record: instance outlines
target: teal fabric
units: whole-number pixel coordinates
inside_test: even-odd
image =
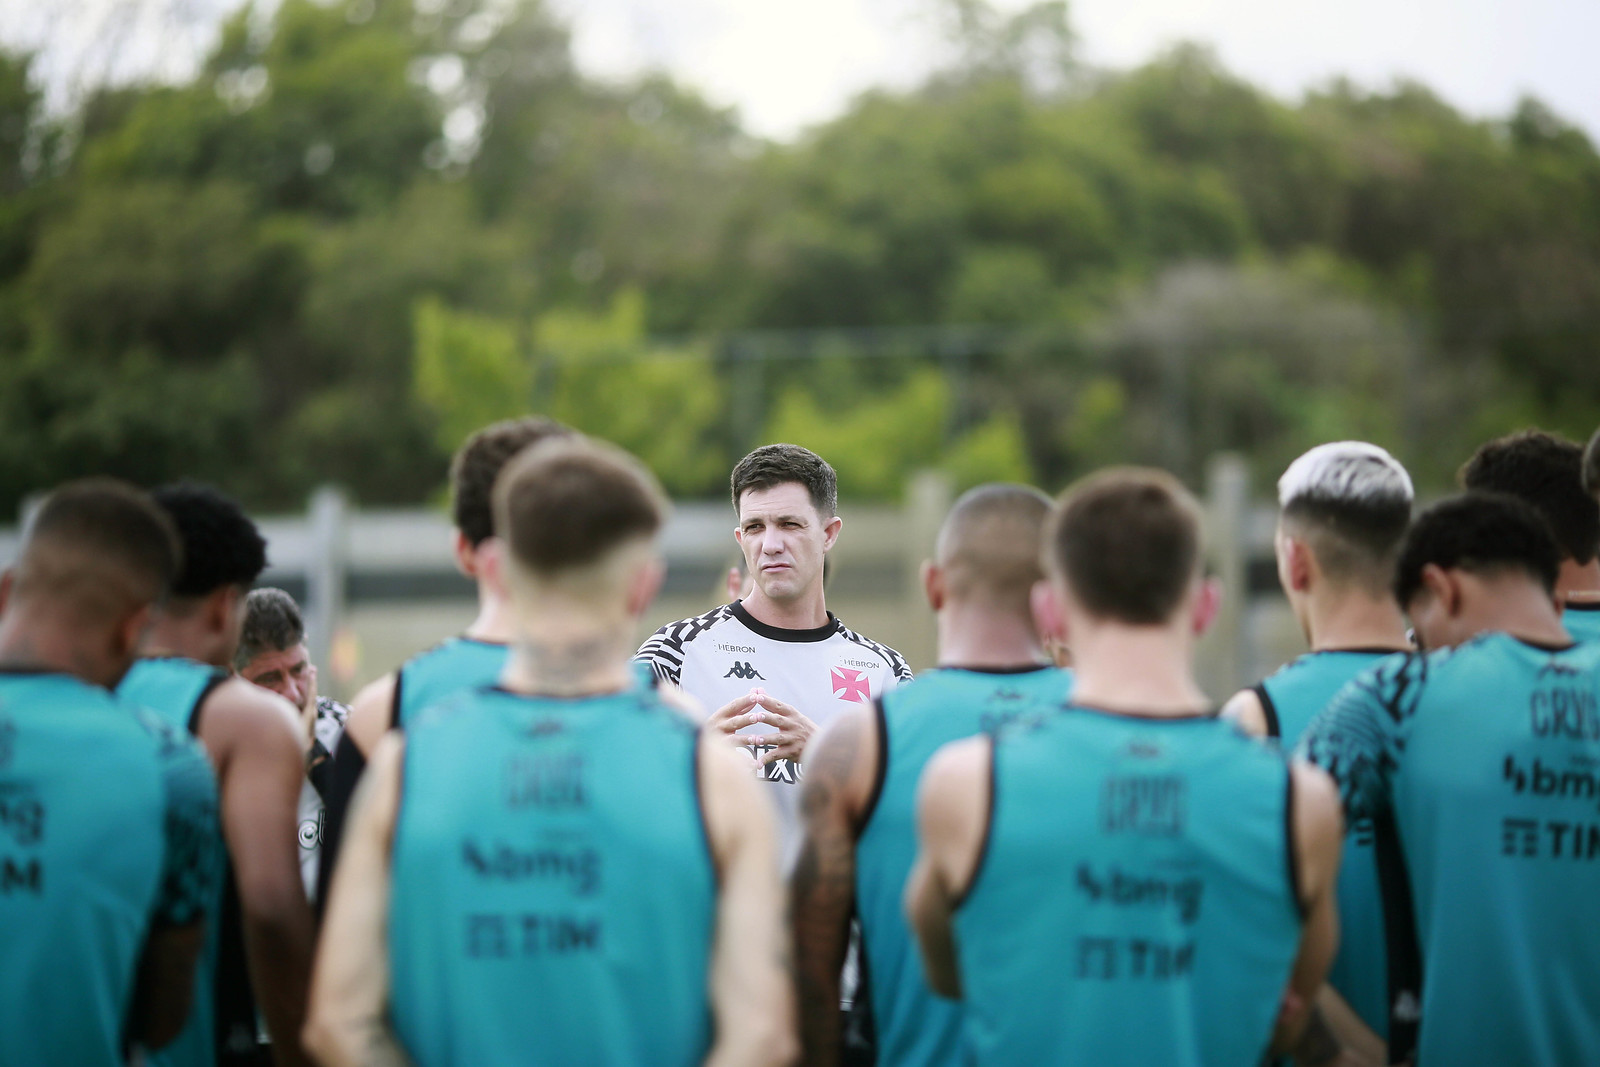
[[[216,790],[209,766],[197,745],[105,691],[62,674],[0,673],[0,987],[0,1065],[121,1065],[121,1042],[143,946],[152,927],[194,922],[218,880],[216,856],[204,846],[216,830]]]
[[[1349,825],[1337,885],[1340,937],[1338,951],[1327,980],[1371,1029],[1385,1041],[1389,1031],[1388,959],[1382,897],[1373,845],[1373,825],[1369,819]],[[1354,676],[1392,653],[1383,651],[1329,651],[1304,654],[1260,683],[1275,710],[1283,749],[1291,752],[1312,720]]]
[[[1063,706],[1071,689],[1072,673],[1045,666],[1023,672],[985,672],[957,669],[936,669],[884,694],[879,705],[883,771],[878,794],[859,839],[856,864],[856,903],[861,925],[866,974],[877,1040],[878,1063],[885,1067],[960,1063],[961,1012],[959,1003],[937,996],[927,985],[920,957],[903,912],[903,891],[916,854],[915,805],[917,783],[928,760],[945,743],[992,730],[1022,717],[1050,713]]]
[[[170,727],[188,733],[196,726],[196,708],[210,690],[227,678],[226,673],[214,667],[181,657],[161,657],[138,660],[117,688],[119,697],[148,711]],[[146,1061],[153,1067],[212,1067],[216,1062],[216,978],[221,946],[222,883],[220,879],[204,909],[207,915],[205,945],[196,976],[196,988],[188,1022],[176,1040],[159,1051],[150,1053]],[[219,828],[214,844],[219,854],[226,855]]]
[[[1593,905],[1600,892],[1600,643],[1579,644],[1557,652],[1492,632],[1452,650],[1393,656],[1355,678],[1310,726],[1296,751],[1327,769],[1338,781],[1350,819],[1392,820],[1409,881],[1422,967],[1417,1063],[1561,1065],[1593,1062],[1600,1045],[1600,929]]]
[[[421,710],[463,691],[495,684],[503,671],[508,655],[508,645],[466,637],[453,637],[407,661],[398,671],[393,726],[407,728]]]
[[[1581,605],[1568,605],[1563,613],[1562,622],[1573,639],[1580,642],[1591,642],[1600,641],[1600,604],[1585,603]]]
[[[1303,929],[1288,827],[1289,771],[1281,754],[1214,716],[1168,719],[1114,715],[1078,706],[1001,732],[994,747],[993,798],[987,843],[970,891],[955,913],[954,930],[966,1012],[966,1050],[972,1064],[1161,1064],[1167,1067],[1256,1064],[1267,1048]]]
[[[696,725],[643,686],[619,694],[574,700],[529,697],[491,688],[468,692],[420,715],[408,728],[401,803],[394,842],[390,923],[391,1017],[403,1046],[420,1067],[446,1064],[651,1065],[698,1065],[711,1042],[708,973],[717,889],[697,789]]]

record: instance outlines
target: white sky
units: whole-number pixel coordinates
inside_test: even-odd
[[[1315,4],[1284,0],[1072,0],[1070,13],[1087,61],[1120,68],[1140,63],[1174,42],[1191,39],[1213,44],[1229,69],[1289,100],[1341,73],[1368,87],[1387,87],[1397,77],[1414,77],[1472,115],[1506,115],[1522,93],[1530,91],[1600,140],[1600,0],[1340,0]],[[579,62],[592,73],[618,75],[661,66],[722,104],[735,104],[753,132],[784,138],[838,113],[855,93],[876,84],[908,85],[928,67],[940,44],[929,0],[553,0],[571,24]],[[1018,0],[997,0],[1004,10],[1022,7]]]
[[[1600,0],[1329,0],[1313,5],[1298,0],[1071,0],[1070,14],[1086,60],[1099,66],[1126,67],[1140,63],[1176,41],[1190,39],[1214,45],[1228,69],[1288,99],[1341,73],[1368,87],[1385,88],[1397,77],[1413,77],[1475,116],[1506,115],[1522,92],[1531,92],[1600,141]],[[578,62],[592,74],[617,77],[661,67],[722,105],[736,105],[752,132],[783,139],[839,113],[856,93],[874,85],[909,86],[929,69],[943,49],[937,15],[945,0],[547,0],[572,25]],[[56,45],[57,67],[74,67],[82,75],[154,70],[170,77],[183,77],[211,36],[204,27],[244,0],[0,0],[0,42]],[[1018,10],[1025,0],[992,0],[1001,9]],[[96,55],[92,40],[121,42]]]

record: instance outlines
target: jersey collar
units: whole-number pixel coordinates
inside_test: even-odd
[[[819,627],[803,629],[782,628],[763,623],[754,618],[743,606],[741,601],[734,601],[729,608],[731,615],[748,629],[759,636],[775,641],[801,643],[825,641],[840,631],[842,626],[832,612],[827,613],[828,622]]]

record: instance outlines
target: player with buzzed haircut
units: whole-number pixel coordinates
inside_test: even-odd
[[[1563,626],[1579,641],[1600,640],[1600,501],[1583,487],[1583,450],[1576,443],[1538,430],[1526,430],[1495,439],[1482,445],[1461,469],[1459,479],[1463,490],[1507,493],[1528,503],[1548,523],[1562,558],[1555,594],[1564,607]]]
[[[729,482],[738,520],[735,535],[754,585],[748,597],[660,628],[640,649],[637,656],[659,679],[675,684],[713,711],[709,725],[752,749],[778,804],[785,870],[791,869],[798,846],[798,790],[801,755],[815,730],[852,706],[864,706],[912,674],[900,653],[849,630],[825,607],[824,564],[844,525],[837,513],[837,478],[833,468],[813,452],[792,444],[771,444],[752,451],[735,466]]]
[[[1363,442],[1344,441],[1317,446],[1292,462],[1278,482],[1280,514],[1274,541],[1280,582],[1311,651],[1232,699],[1224,712],[1252,733],[1279,738],[1285,750],[1291,750],[1313,718],[1349,680],[1387,655],[1409,648],[1405,621],[1392,592],[1395,560],[1410,519],[1414,488],[1404,467],[1383,449]],[[1338,884],[1340,946],[1301,1051],[1305,1059],[1315,1060],[1315,1049],[1331,1052],[1335,1038],[1376,1062],[1383,1056],[1391,1004],[1413,1002],[1416,990],[1389,986],[1410,970],[1390,971],[1371,824],[1365,821],[1349,828]]]
[[[656,482],[636,460],[612,446],[578,439],[546,442],[511,462],[495,488],[496,539],[480,558],[485,578],[515,616],[513,647],[498,685],[462,693],[379,742],[351,817],[345,856],[334,880],[307,1037],[327,1064],[558,1064],[753,1067],[790,1062],[795,1046],[779,877],[769,803],[742,756],[643,680],[630,661],[637,626],[664,574],[656,540],[667,506]],[[654,757],[644,761],[617,759],[617,737]]]
[[[1593,916],[1600,880],[1600,643],[1575,644],[1564,629],[1554,594],[1562,560],[1547,525],[1526,503],[1502,494],[1468,493],[1420,514],[1403,542],[1395,590],[1427,652],[1395,655],[1355,678],[1311,724],[1296,751],[1336,777],[1351,822],[1373,821],[1379,855],[1401,861],[1406,891],[1385,901],[1393,909],[1409,903],[1421,952],[1421,998],[1405,1019],[1416,1033],[1415,1063],[1566,1065],[1591,1062],[1600,1046],[1600,928]],[[1408,1050],[1396,1011],[1390,1035],[1391,1063]]]
[[[246,592],[266,565],[265,541],[235,502],[208,486],[181,484],[156,489],[152,497],[171,517],[183,544],[183,563],[164,608],[154,619],[139,659],[119,685],[119,695],[200,738],[218,775],[222,837],[230,865],[215,922],[208,923],[207,945],[190,1022],[178,1039],[151,1059],[153,1063],[182,1067],[259,1063],[257,1001],[272,1042],[272,1058],[280,1065],[305,1063],[299,1044],[312,951],[312,918],[301,880],[297,840],[298,802],[305,769],[296,709],[282,698],[228,673],[240,636]]]
[[[180,546],[170,520],[139,491],[106,478],[63,485],[43,502],[26,529],[18,560],[0,579],[0,1061],[17,1064],[122,1065],[125,1037],[149,1049],[163,1046],[179,1033],[191,1006],[207,911],[220,876],[215,779],[198,744],[110,693],[132,663],[156,604],[163,598],[180,565]]]
[[[934,559],[923,565],[924,590],[938,624],[939,667],[859,708],[847,709],[821,730],[811,745],[801,801],[802,844],[791,887],[805,1063],[813,1067],[835,1063],[840,1054],[840,974],[846,951],[846,929],[853,911],[861,918],[863,987],[855,999],[870,1001],[879,1064],[893,1065],[959,1064],[961,1007],[929,990],[902,908],[903,889],[915,855],[915,788],[923,767],[939,746],[1063,704],[1072,676],[1050,664],[1031,615],[1030,596],[1041,577],[1042,530],[1051,506],[1049,498],[1031,487],[993,484],[970,490],[957,501],[939,533]]]
[[[342,828],[351,797],[376,742],[390,729],[404,728],[417,711],[457,692],[494,681],[505,664],[512,623],[508,606],[483,575],[479,556],[493,533],[492,494],[495,481],[507,463],[521,451],[548,438],[572,435],[575,431],[555,421],[537,415],[492,423],[469,436],[452,459],[450,474],[452,519],[455,527],[454,550],[457,568],[476,583],[479,612],[465,632],[419,654],[362,689],[353,702],[327,778],[322,853],[318,875],[318,902],[324,901],[340,848]]]
[[[1282,1049],[1292,1042],[1322,981],[1336,941],[1334,888],[1342,828],[1333,784],[1313,767],[1296,766],[1218,717],[1193,677],[1193,644],[1216,609],[1216,588],[1202,577],[1201,511],[1192,496],[1164,472],[1126,468],[1103,471],[1072,487],[1058,504],[1046,533],[1049,592],[1037,604],[1044,629],[1071,637],[1075,678],[1068,709],[945,746],[930,761],[918,793],[919,854],[907,890],[907,906],[933,989],[964,1000],[964,1062],[972,1064],[1256,1064],[1272,1042]]]

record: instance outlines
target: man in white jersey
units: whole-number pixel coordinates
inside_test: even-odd
[[[775,787],[785,871],[792,866],[798,842],[798,787],[803,749],[812,733],[842,711],[865,705],[912,674],[902,655],[851,631],[825,608],[823,562],[840,534],[835,471],[820,456],[792,444],[771,444],[757,449],[738,462],[731,475],[732,498],[740,521],[734,533],[754,584],[748,596],[699,616],[665,625],[643,644],[636,658],[649,664],[657,677],[678,685],[704,706],[717,708],[707,722],[751,747],[764,778]]]

